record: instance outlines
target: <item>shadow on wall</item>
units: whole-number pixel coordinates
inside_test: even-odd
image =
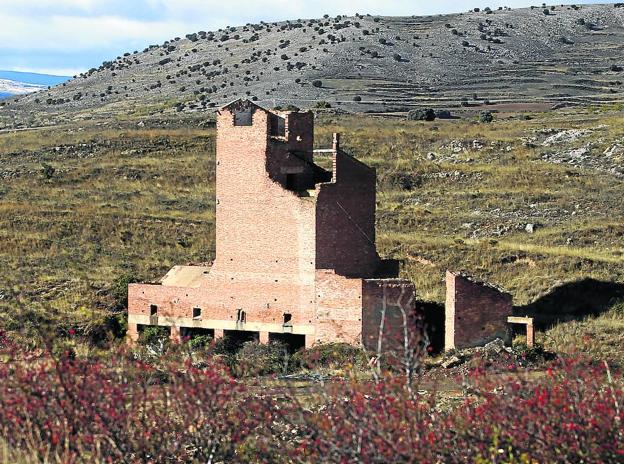
[[[537,326],[543,329],[548,328],[559,322],[583,319],[588,316],[596,316],[608,310],[616,301],[624,299],[624,284],[620,283],[599,281],[590,278],[572,282],[566,283],[556,287],[547,294],[526,305],[514,307],[514,315],[534,317]]]
[[[428,338],[432,355],[444,351],[445,332],[445,309],[444,304],[432,302],[420,302],[416,302],[416,308],[419,314],[424,314],[424,320],[425,328]]]

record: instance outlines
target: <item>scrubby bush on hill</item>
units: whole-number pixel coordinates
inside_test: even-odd
[[[485,111],[481,113],[479,117],[479,121],[483,123],[489,123],[493,122],[494,118],[494,117],[491,111]]]
[[[407,119],[410,120],[428,121],[432,121],[436,119],[436,112],[432,109],[429,108],[425,109],[415,109],[408,112]]]

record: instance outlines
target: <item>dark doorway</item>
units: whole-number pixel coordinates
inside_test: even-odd
[[[181,335],[183,339],[192,340],[199,337],[207,336],[214,340],[214,329],[196,328],[187,328],[181,327]]]
[[[280,342],[287,346],[290,353],[293,353],[305,347],[305,335],[282,333],[269,333],[269,342]]]
[[[244,343],[252,341],[259,342],[259,333],[250,331],[228,330],[224,330],[224,342],[226,345],[228,351],[236,351],[241,348]]]

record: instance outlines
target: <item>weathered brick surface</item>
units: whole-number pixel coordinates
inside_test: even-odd
[[[321,185],[318,196],[316,220],[316,256],[318,268],[333,269],[340,274],[361,277],[369,277],[374,275],[380,263],[376,250],[375,241],[376,176],[375,171],[346,154],[339,152],[335,156],[336,165],[335,170],[336,177],[335,182]]]
[[[413,347],[419,335],[415,331],[418,327],[415,296],[415,289],[413,283],[394,279],[371,279],[364,280],[363,305],[363,342],[366,348],[375,352],[380,348],[383,353],[396,353],[403,349],[405,339],[407,335],[409,346]],[[381,335],[381,346],[378,342]]]
[[[445,350],[466,348],[482,345],[497,338],[507,339],[508,330],[507,317],[512,315],[512,296],[486,284],[476,282],[465,276],[457,273],[447,272],[446,277]]]
[[[353,279],[338,275],[334,271],[326,270],[318,270],[316,276],[317,306],[315,319],[316,327],[316,342],[323,342],[344,341],[350,343],[357,344],[361,343],[362,327],[362,279]]]

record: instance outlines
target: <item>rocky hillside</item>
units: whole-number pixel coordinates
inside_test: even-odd
[[[459,14],[425,17],[377,17],[362,15],[246,25],[210,32],[201,31],[113,59],[63,85],[25,97],[5,101],[0,113],[4,125],[43,123],[59,116],[99,115],[134,112],[153,114],[214,108],[237,97],[248,96],[265,105],[295,105],[309,108],[323,101],[335,108],[358,112],[403,111],[415,106],[455,107],[462,108],[490,103],[517,109],[532,109],[527,104],[548,107],[557,104],[583,104],[623,100],[624,62],[624,4],[542,7],[475,11]]]

